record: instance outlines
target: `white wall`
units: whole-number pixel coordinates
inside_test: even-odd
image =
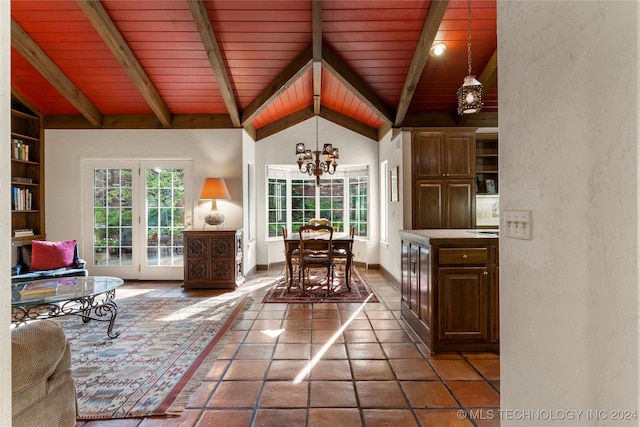
[[[3,59],[0,63],[0,133],[3,137],[2,145],[6,147],[10,145],[10,56],[10,1],[0,1],[0,55]],[[6,426],[11,424],[11,370],[10,333],[9,328],[3,326],[0,331],[0,425]],[[3,273],[4,278],[3,283],[10,283],[10,257],[11,233],[10,223],[11,219],[10,208],[10,194],[8,185],[1,185],[0,190],[0,205],[5,213],[0,216],[0,239],[3,243],[3,248],[0,252],[0,269]],[[10,286],[0,286],[0,319],[10,319]],[[0,182],[6,183],[10,182],[10,159],[8,150],[0,150]]]
[[[498,2],[500,149],[500,186],[501,210],[523,209],[532,211],[532,241],[500,238],[501,275],[500,280],[501,340],[501,405],[503,410],[530,409],[585,410],[581,421],[503,419],[502,425],[638,425],[638,421],[587,421],[586,410],[639,410],[638,241],[638,2],[620,1],[565,2],[561,1]]]
[[[264,195],[266,191],[266,164],[296,164],[295,147],[296,142],[303,142],[308,146],[315,147],[315,133],[316,119],[312,118],[267,138],[261,140],[256,143],[256,183],[258,196],[257,205],[257,262],[260,266],[284,261],[281,239],[268,241],[266,237],[266,201]],[[342,164],[368,164],[370,169],[371,195],[369,202],[369,238],[365,241],[357,241],[354,245],[354,253],[357,253],[355,262],[365,262],[369,264],[379,264],[379,252],[378,177],[379,173],[378,150],[377,142],[320,118],[319,123],[319,144],[330,143],[339,148],[340,156],[338,167]]]
[[[402,132],[394,131],[389,133],[380,141],[379,156],[379,160],[380,164],[387,160],[388,171],[395,167],[399,167],[398,179],[399,183],[399,200],[391,203],[389,195],[385,200],[381,200],[379,206],[383,207],[387,205],[387,220],[388,238],[387,242],[380,242],[380,266],[388,272],[399,282],[401,278],[401,240],[398,231],[404,229],[403,222],[404,209],[410,209],[410,200],[406,200],[403,194],[404,185],[405,181],[403,175],[405,166],[403,164],[403,154],[402,150],[403,138]],[[380,178],[380,185],[388,185],[389,177],[388,176]],[[410,170],[410,162],[408,167]]]
[[[194,229],[202,228],[203,222],[197,215],[199,209],[197,199],[202,183],[206,177],[224,177],[231,197],[230,201],[218,201],[218,208],[225,216],[224,226],[229,229],[242,227],[244,195],[243,184],[243,146],[241,130],[165,130],[49,130],[45,131],[46,228],[48,240],[76,239],[82,241],[92,236],[83,236],[83,180],[82,161],[88,159],[191,159],[193,168],[193,189]]]
[[[245,245],[243,249],[243,254],[244,271],[247,275],[256,268],[256,241],[255,237],[257,233],[256,226],[257,221],[256,202],[257,202],[255,170],[255,142],[247,133],[243,131],[242,142],[242,148],[243,158],[242,162],[243,168],[243,223],[244,239]],[[249,176],[249,167],[252,171],[252,176]]]

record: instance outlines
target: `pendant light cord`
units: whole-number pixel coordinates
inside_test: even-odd
[[[472,72],[472,65],[471,44],[471,0],[468,0],[468,38],[467,43],[468,57],[468,75],[470,76]]]

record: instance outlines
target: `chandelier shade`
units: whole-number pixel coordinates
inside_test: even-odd
[[[332,144],[324,144],[322,151],[319,149],[318,126],[318,118],[316,115],[316,149],[313,151],[306,148],[304,143],[296,143],[296,153],[297,161],[300,172],[316,177],[316,185],[320,186],[320,177],[325,173],[333,175],[337,167],[337,161],[339,158],[339,152],[338,148],[334,148]]]

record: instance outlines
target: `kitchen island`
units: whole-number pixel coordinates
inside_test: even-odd
[[[498,308],[499,278],[499,247],[497,230],[424,229],[399,231],[402,241],[401,316],[419,336],[432,353],[447,352],[499,352],[499,312]]]

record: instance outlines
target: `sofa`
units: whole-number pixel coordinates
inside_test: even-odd
[[[11,277],[12,283],[19,283],[39,279],[80,276],[88,276],[88,272],[86,268],[86,262],[79,257],[77,241],[71,240],[56,242],[34,240],[30,243],[14,247],[12,272]]]
[[[71,369],[71,352],[70,345],[60,325],[51,320],[38,320],[14,328],[11,332],[12,356],[12,427],[52,426],[63,427],[76,425],[77,409],[76,391]]]

